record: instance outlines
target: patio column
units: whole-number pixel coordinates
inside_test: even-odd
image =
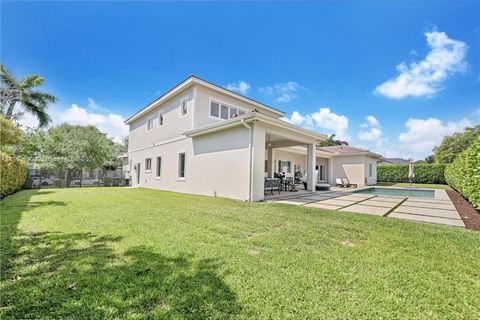
[[[328,158],[327,175],[328,179],[328,183],[330,184],[334,184],[333,173],[332,158]]]
[[[315,168],[316,160],[315,143],[311,144],[308,144],[307,147],[307,190],[310,191],[315,191],[316,183]]]
[[[267,166],[267,173],[269,177],[273,177],[273,171],[274,173],[273,167],[274,169],[274,162],[273,164],[274,158],[273,160],[274,156],[273,148],[270,146],[268,146],[267,149],[267,155],[268,159]]]
[[[251,155],[252,157],[251,161],[252,165],[251,178],[251,201],[259,201],[264,199],[264,179],[265,157],[265,133],[266,133],[265,129],[262,125],[258,123],[254,123],[252,128],[251,147],[252,145]]]

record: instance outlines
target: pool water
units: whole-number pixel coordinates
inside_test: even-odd
[[[355,193],[370,194],[375,195],[396,196],[413,197],[430,198],[434,198],[434,190],[428,190],[406,189],[374,188],[370,188],[356,191],[354,191]]]

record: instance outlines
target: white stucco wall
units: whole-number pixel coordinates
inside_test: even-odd
[[[365,185],[365,173],[366,160],[364,155],[359,155],[355,156],[337,156],[332,159],[332,174],[330,184],[335,185],[335,178],[340,178],[347,177],[351,183],[357,184],[361,186]]]
[[[193,123],[194,104],[193,95],[193,87],[192,87],[161,105],[139,119],[130,124],[129,139],[129,152],[144,147],[151,146],[155,143],[159,143],[176,138],[181,137],[184,132],[193,129]],[[188,111],[186,116],[181,116],[180,110],[180,106],[183,99],[187,99],[187,107]],[[154,118],[154,125],[152,130],[147,131],[147,120],[152,117]],[[159,125],[159,114],[163,112],[164,121],[162,126]]]
[[[242,200],[247,200],[249,195],[249,146],[250,140],[249,130],[240,126],[231,129],[194,138],[186,138],[173,142],[158,145],[146,149],[130,152],[129,156],[134,167],[139,162],[141,166],[139,187],[160,189],[178,192],[224,197]],[[186,152],[186,176],[184,181],[178,179],[178,152]],[[160,179],[156,177],[156,156],[162,156],[162,170]],[[148,156],[152,158],[152,172],[145,172],[145,160]],[[136,186],[136,171],[132,169],[132,185]]]
[[[367,185],[375,185],[377,182],[377,158],[369,157],[371,156],[366,156],[365,169],[365,175],[367,178]],[[369,173],[369,164],[372,164],[372,175],[370,178]]]

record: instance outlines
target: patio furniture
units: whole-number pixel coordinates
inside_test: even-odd
[[[295,184],[300,184],[302,183],[301,178],[302,180],[303,174],[299,171],[298,170],[295,174]]]
[[[293,177],[286,177],[285,180],[285,189],[289,191],[294,192],[295,192],[299,190],[296,190],[295,181]]]
[[[351,184],[348,179],[349,178],[345,177],[341,179],[343,180],[342,181],[346,186],[348,188],[350,187],[357,188],[357,184]]]
[[[319,191],[326,191],[330,190],[330,184],[326,183],[317,183],[316,186],[316,190]]]
[[[342,180],[343,179],[337,178],[336,179],[336,187],[342,187],[340,188],[347,187],[347,183],[346,185]]]
[[[274,191],[278,191],[279,194],[280,192],[280,186],[281,180],[276,178],[266,178],[264,184],[264,194],[265,194],[269,191],[270,191],[272,195]]]

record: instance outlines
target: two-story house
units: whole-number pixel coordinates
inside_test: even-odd
[[[327,138],[320,133],[305,129],[282,120],[283,112],[191,75],[185,80],[130,117],[124,122],[130,126],[128,151],[129,167],[133,186],[196,194],[226,197],[250,201],[264,200],[264,179],[276,172],[282,172],[291,177],[297,172],[308,175],[307,190],[314,190],[317,180],[333,184],[336,177],[348,177],[353,184],[376,184],[376,159],[380,156],[367,150],[355,148],[316,149],[316,142]]]

